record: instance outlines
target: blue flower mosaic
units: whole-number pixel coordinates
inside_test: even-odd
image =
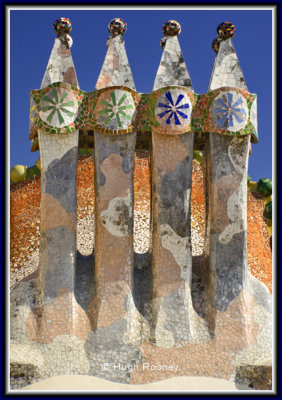
[[[216,128],[229,130],[233,132],[238,131],[246,125],[248,117],[248,110],[246,101],[243,96],[233,91],[220,93],[214,100],[211,107],[211,119]]]
[[[179,126],[188,125],[190,122],[192,109],[190,100],[186,93],[176,89],[172,89],[171,91],[167,92],[159,97],[156,108],[155,115],[158,121],[162,126],[166,126],[170,125]]]

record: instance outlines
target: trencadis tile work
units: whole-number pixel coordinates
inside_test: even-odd
[[[68,374],[92,375],[117,382],[132,384],[153,382],[175,376],[196,376],[217,377],[247,384],[255,389],[271,389],[272,343],[271,252],[268,228],[264,214],[265,197],[271,205],[268,181],[256,184],[261,193],[256,193],[247,176],[250,141],[257,143],[256,95],[248,92],[232,41],[235,29],[231,23],[222,23],[218,28],[218,37],[212,44],[216,57],[208,92],[201,95],[194,92],[178,39],[181,28],[177,21],[171,20],[164,24],[161,45],[163,52],[152,93],[146,94],[136,92],[122,36],[126,31],[126,23],[118,17],[110,22],[107,54],[93,93],[87,93],[79,88],[71,55],[71,22],[64,17],[54,23],[56,38],[40,90],[31,90],[30,135],[33,151],[40,150],[40,162],[32,172],[39,168],[42,175],[11,186],[11,388],[18,388],[53,375]],[[202,166],[192,159],[198,149],[203,152]]]

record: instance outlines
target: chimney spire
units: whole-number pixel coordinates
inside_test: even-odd
[[[191,80],[185,63],[183,57],[179,42],[178,37],[181,31],[181,26],[176,20],[170,20],[164,24],[162,28],[164,36],[161,40],[161,47],[163,48],[163,52],[158,71],[154,83],[153,90],[159,89],[165,86],[176,85],[185,86],[189,88],[193,91]]]
[[[104,62],[95,87],[95,89],[100,89],[112,86],[121,86],[123,85],[135,90],[135,86],[124,43],[123,36],[127,29],[127,23],[120,18],[115,18],[109,22],[108,27],[110,34],[110,36],[107,41],[108,50],[106,54]]]
[[[232,38],[235,33],[235,26],[229,22],[222,22],[217,29],[218,37],[213,41],[212,46],[213,49],[216,53],[213,70],[211,76],[208,91],[227,86],[235,87],[248,90],[238,58],[232,42]]]

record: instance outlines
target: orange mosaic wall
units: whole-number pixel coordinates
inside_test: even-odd
[[[25,263],[39,247],[40,219],[40,175],[27,181],[11,185],[10,198],[10,269],[11,273],[18,271],[23,268]],[[272,292],[272,254],[267,226],[263,215],[264,211],[264,205],[263,196],[257,193],[248,192],[248,261],[249,269],[253,275],[265,284]],[[77,216],[78,220],[83,218],[93,211],[94,201],[94,168],[92,156],[80,156],[77,171]],[[136,155],[135,163],[134,186],[135,195],[134,202],[134,209],[150,212],[150,160],[145,152],[141,152]],[[204,238],[205,218],[203,179],[201,166],[194,162],[193,167],[191,202],[192,224],[192,229],[197,229],[199,234]]]

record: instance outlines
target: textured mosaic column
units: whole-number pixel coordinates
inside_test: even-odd
[[[170,347],[177,343],[186,342],[198,343],[208,340],[209,336],[204,327],[203,321],[199,318],[193,308],[191,296],[192,266],[192,256],[190,222],[191,216],[190,204],[194,133],[185,131],[190,122],[192,105],[190,99],[185,92],[180,89],[171,89],[162,94],[157,101],[155,115],[161,127],[152,130],[152,180],[153,196],[152,200],[153,238],[152,260],[153,266],[153,327],[152,338],[157,346]],[[187,86],[192,90],[191,81],[182,55],[177,36],[180,31],[180,25],[175,21],[170,21],[163,26],[165,37],[161,42],[163,46],[163,53],[153,90],[168,85],[176,85]],[[159,129],[163,129],[164,133],[157,133]],[[179,134],[179,130],[184,133]]]
[[[236,132],[244,127],[247,121],[249,112],[246,100],[240,92],[235,92],[232,87],[247,89],[243,75],[232,43],[232,37],[235,27],[229,23],[222,23],[218,28],[219,38],[214,43],[214,49],[218,50],[210,83],[209,90],[224,86],[228,86],[230,90],[220,93],[211,103],[209,111],[212,123],[215,127],[219,129],[219,133],[210,133],[208,147],[209,156],[207,164],[209,181],[208,186],[208,233],[206,249],[207,253],[210,273],[210,331],[216,338],[221,328],[224,314],[227,318],[226,326],[231,336],[230,349],[240,343],[244,344],[244,349],[237,354],[233,372],[233,376],[240,374],[244,375],[246,370],[253,371],[262,365],[271,364],[271,328],[272,324],[271,307],[271,295],[263,284],[249,275],[247,261],[247,176],[250,135],[240,136],[224,136],[220,135],[220,129],[227,129],[232,132]],[[241,330],[234,329],[238,321],[243,325]],[[219,45],[219,49],[215,45],[217,41]]]
[[[40,238],[40,278],[43,294],[43,308],[32,313],[27,321],[27,330],[31,339],[49,343],[58,335],[75,333],[85,339],[90,327],[85,314],[76,301],[74,295],[76,259],[76,186],[78,143],[78,131],[68,133],[52,134],[38,130],[41,164],[41,215]],[[66,82],[78,88],[78,83],[71,55],[70,48],[72,41],[68,34],[72,28],[69,20],[61,18],[54,23],[54,29],[57,35],[41,86],[41,90],[54,82]],[[57,128],[71,124],[76,118],[78,106],[72,95],[66,89],[53,87],[51,91],[47,91],[40,104],[40,118],[52,127]]]
[[[118,326],[119,334],[124,333],[122,342],[134,343],[140,339],[138,330],[137,315],[132,295],[132,282],[134,257],[133,238],[133,186],[134,156],[136,140],[136,132],[126,132],[135,114],[135,102],[130,92],[122,89],[114,88],[105,91],[99,99],[96,115],[97,123],[107,129],[113,130],[119,134],[114,135],[95,132],[94,136],[95,150],[94,160],[95,164],[96,219],[95,250],[95,280],[96,292],[93,315],[95,329],[100,328],[108,328],[108,332]],[[96,88],[107,87],[115,85],[123,85],[135,89],[122,38],[126,28],[125,22],[119,19],[115,19],[109,23],[109,30],[112,37],[108,39],[109,46],[101,72],[97,82]]]
[[[225,311],[231,301],[240,294],[244,284],[244,275],[247,268],[247,243],[246,232],[247,217],[246,213],[247,205],[247,176],[250,135],[242,137],[229,137],[214,133],[209,133],[210,168],[209,199],[210,205],[209,264],[213,276],[212,303],[218,310]],[[243,96],[231,90],[219,95],[212,103],[210,111],[213,124],[220,129],[228,129],[234,133],[245,126],[248,118],[248,109],[247,104]],[[213,71],[208,90],[212,90],[226,86],[247,89],[241,68],[232,43],[232,39],[230,36],[221,42],[216,57]]]

